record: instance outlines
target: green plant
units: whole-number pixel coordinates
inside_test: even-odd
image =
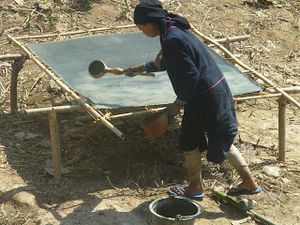
[[[126,8],[122,8],[122,9],[118,16],[117,15],[117,20],[126,20],[127,18],[128,9]]]
[[[51,11],[51,12],[44,17],[44,20],[51,26],[55,26],[55,25],[58,20],[58,15],[57,15]]]
[[[84,0],[83,2],[83,6],[85,9],[86,10],[92,9],[91,8],[91,7],[93,0]]]

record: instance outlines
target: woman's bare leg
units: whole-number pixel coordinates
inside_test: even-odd
[[[190,183],[189,184],[187,188],[188,193],[201,193],[204,191],[204,187],[202,177],[202,159],[200,151],[197,149],[194,150],[186,152],[183,153],[185,160],[186,170],[188,179]]]
[[[238,187],[241,188],[249,190],[256,190],[256,189],[258,186],[253,177],[246,162],[241,154],[237,148],[233,145],[232,145],[227,155],[227,159],[240,176],[242,180],[242,184],[241,182]]]

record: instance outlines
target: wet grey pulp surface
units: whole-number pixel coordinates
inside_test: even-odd
[[[166,72],[161,72],[157,73],[155,78],[142,76],[128,77],[123,75],[119,76],[108,73],[100,79],[95,79],[89,76],[88,68],[90,63],[94,60],[103,60],[108,67],[121,67],[126,68],[130,66],[153,60],[156,56],[160,48],[159,39],[146,37],[141,33],[130,32],[131,33],[95,35],[76,38],[60,41],[56,41],[33,44],[29,44],[27,47],[60,78],[75,91],[89,100],[100,108],[117,108],[163,104],[173,102],[176,97],[174,93]],[[232,91],[233,95],[239,95],[259,91],[260,87],[252,80],[238,70],[217,54],[210,50],[210,52],[215,59],[226,78]]]

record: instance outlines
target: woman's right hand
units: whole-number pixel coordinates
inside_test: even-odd
[[[109,71],[107,71],[116,75],[121,75],[127,72],[123,72],[126,70],[124,69],[119,67],[115,67],[113,68],[109,68]]]

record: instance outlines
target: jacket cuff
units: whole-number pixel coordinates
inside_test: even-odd
[[[148,61],[150,62],[146,62],[144,65],[145,71],[148,72],[155,72],[159,69],[154,65],[156,64],[152,61]]]
[[[181,106],[183,106],[187,103],[185,101],[178,99],[180,98],[175,98],[177,99],[174,101],[175,104]]]

